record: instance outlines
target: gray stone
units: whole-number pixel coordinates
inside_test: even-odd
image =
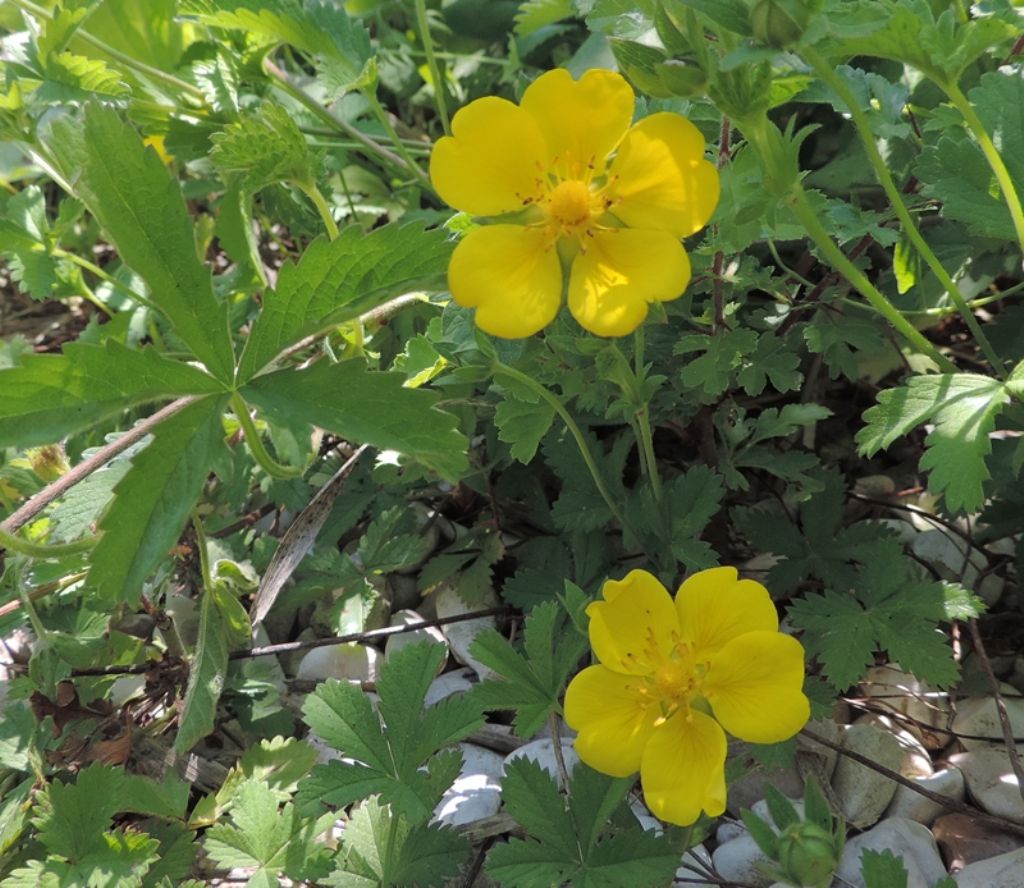
[[[470,649],[478,634],[487,629],[493,629],[496,625],[494,617],[482,617],[442,626],[442,631],[450,646],[451,653],[459,663],[471,667],[481,680],[495,676],[494,672],[470,654]],[[497,606],[498,601],[493,592],[488,593],[483,601],[471,607],[467,605],[454,587],[442,584],[432,596],[438,618],[467,614],[476,610]]]
[[[501,807],[501,781],[504,759],[501,755],[474,745],[458,744],[464,759],[459,775],[443,796],[434,813],[434,821],[449,826],[462,826],[496,814]]]
[[[953,877],[959,888],[1022,888],[1024,884],[1024,847],[1014,851],[968,865]]]
[[[958,703],[956,715],[952,725],[953,731],[957,734],[961,744],[966,750],[1003,743],[1003,735],[995,700],[993,696],[967,698]],[[1024,736],[1024,700],[1010,684],[1000,684],[1000,691],[1015,738]]]
[[[901,859],[908,873],[907,888],[930,888],[946,874],[935,840],[927,828],[916,822],[901,818],[891,818],[883,821],[870,830],[852,838],[848,841],[841,857],[834,886],[865,888],[865,882],[861,875],[861,854],[868,849],[878,851],[889,850]]]
[[[885,813],[886,818],[899,817],[909,819],[928,826],[948,809],[906,786],[898,786],[894,798]],[[965,794],[965,782],[963,774],[958,768],[950,767],[936,772],[928,776],[911,778],[921,787],[957,801],[962,801]]]
[[[376,649],[365,645],[351,644],[337,644],[315,648],[304,655],[297,670],[296,677],[301,680],[320,681],[330,678],[357,683],[362,682],[376,682],[379,672],[380,654]]]
[[[421,629],[416,629],[405,633],[389,636],[385,643],[385,659],[390,658],[397,651],[405,647],[425,642],[429,642],[443,645],[447,651],[448,644],[446,638],[438,627],[428,626]],[[409,626],[416,625],[426,622],[420,614],[413,610],[397,610],[390,619],[390,626]],[[439,673],[443,670],[447,656],[441,662],[438,668]]]
[[[949,757],[949,761],[963,772],[970,796],[985,812],[1024,824],[1024,803],[1017,778],[1013,771],[1006,748],[992,746],[972,749]]]
[[[475,674],[471,668],[467,667],[462,668],[441,674],[432,681],[426,692],[424,702],[426,706],[431,706],[444,699],[455,694],[468,692],[475,684]]]
[[[746,833],[719,846],[712,854],[714,869],[726,880],[767,888],[774,879],[764,873],[763,867],[772,863],[760,849],[750,834]]]
[[[503,759],[506,763],[519,758],[527,758],[541,766],[549,775],[555,779],[560,788],[564,788],[564,783],[557,764],[553,743],[549,737],[524,744]],[[570,776],[580,760],[570,740],[566,738],[560,738],[562,756],[566,770]]]
[[[948,737],[943,731],[934,730],[947,727],[950,717],[949,694],[922,682],[912,675],[903,671],[894,663],[870,668],[861,683],[862,692],[870,699],[873,706],[892,715],[897,724],[909,731],[928,748],[937,749],[947,745]]]
[[[875,823],[892,800],[897,784],[887,776],[843,756],[839,761],[833,776],[832,788],[842,807],[842,814],[853,826],[862,827]],[[891,770],[898,770],[904,755],[904,750],[899,741],[890,733],[872,724],[859,724],[849,727],[844,736],[844,747],[858,753]]]

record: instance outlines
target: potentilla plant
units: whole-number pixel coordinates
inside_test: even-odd
[[[922,0],[566,0],[562,2],[231,0],[49,5],[13,0],[0,11],[0,321],[0,669],[0,885],[200,886],[215,878],[385,888],[465,883],[481,870],[508,888],[668,886],[678,877],[722,883],[701,852],[739,774],[793,761],[798,736],[882,656],[942,689],[959,682],[948,625],[978,617],[993,581],[1013,582],[1022,529],[1024,131],[1008,109],[1024,107],[1019,9],[1001,0],[970,6]],[[809,887],[828,883],[841,854],[845,831],[810,786],[803,815],[770,794],[773,824],[743,815],[773,877]],[[869,888],[901,874],[900,861],[880,854],[863,858]],[[955,555],[934,556],[907,514],[952,536]],[[490,812],[460,819],[470,796]]]

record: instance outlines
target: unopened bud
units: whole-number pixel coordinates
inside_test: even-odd
[[[832,834],[813,823],[807,822],[798,822],[785,829],[779,837],[779,863],[789,879],[799,885],[814,888],[830,884],[832,876],[838,863],[837,842]]]

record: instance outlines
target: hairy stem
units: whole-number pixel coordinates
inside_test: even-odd
[[[904,231],[918,253],[945,289],[951,301],[961,315],[978,344],[997,373],[1005,377],[1005,365],[991,344],[951,277],[923,237],[900,192],[878,148],[868,118],[854,94],[842,77],[810,46],[800,50],[817,76],[832,89],[847,107],[876,176],[890,201]]]
[[[444,86],[428,23],[425,0],[415,0],[416,14],[418,27],[424,48],[427,64],[432,80],[437,111],[446,135],[451,135],[451,127],[446,102]]]

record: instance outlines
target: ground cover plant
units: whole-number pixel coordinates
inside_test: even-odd
[[[925,886],[1024,885],[1023,650],[1018,578],[1024,557],[1024,9],[1005,0],[603,0],[10,0],[0,8],[0,661],[0,886],[332,885],[337,886]]]

